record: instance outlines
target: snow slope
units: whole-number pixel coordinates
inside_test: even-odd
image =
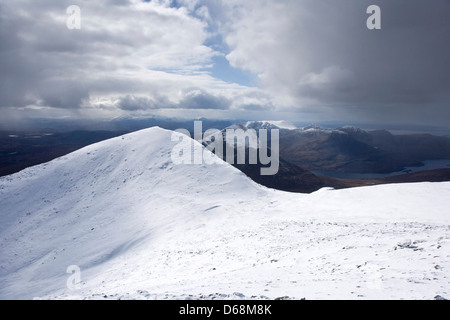
[[[310,195],[284,193],[259,186],[228,164],[204,165],[173,165],[170,155],[174,144],[171,140],[172,132],[158,128],[152,128],[95,144],[46,164],[27,169],[17,174],[0,179],[0,299],[30,299],[35,297],[57,299],[161,299],[218,298],[239,299],[288,297],[314,299],[365,299],[380,298],[431,299],[437,295],[449,298],[450,256],[449,198],[450,183],[429,183],[377,186],[336,191],[324,189]],[[71,264],[81,268],[81,287],[75,290],[65,285],[70,276],[66,271]]]

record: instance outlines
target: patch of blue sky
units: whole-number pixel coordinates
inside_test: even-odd
[[[256,85],[256,77],[251,73],[244,70],[238,69],[231,66],[225,56],[220,55],[213,57],[213,63],[212,68],[210,68],[211,75],[216,78],[229,83],[234,83],[245,86],[252,87]]]

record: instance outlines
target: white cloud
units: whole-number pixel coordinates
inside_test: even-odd
[[[81,12],[81,30],[69,30],[66,26],[66,9],[73,1],[43,1],[19,0],[1,5],[0,10],[2,24],[0,38],[5,45],[1,49],[2,58],[0,64],[5,73],[0,86],[1,95],[0,106],[7,107],[43,106],[70,109],[84,108],[88,110],[111,110],[117,107],[117,112],[170,108],[227,109],[233,96],[243,93],[247,88],[213,78],[205,68],[212,65],[212,58],[220,53],[205,44],[210,36],[206,19],[210,14],[206,6],[197,6],[196,2],[186,2],[187,7],[172,7],[170,1],[78,1]]]
[[[258,75],[260,88],[273,97],[273,101],[279,110],[295,110],[301,112],[314,106],[322,112],[329,107],[330,113],[324,113],[322,117],[334,117],[340,112],[340,118],[352,117],[354,108],[358,108],[362,117],[390,117],[396,121],[401,121],[410,116],[410,120],[420,119],[419,114],[428,116],[435,113],[438,120],[449,101],[450,71],[448,61],[450,46],[448,39],[450,24],[448,17],[450,2],[441,0],[425,3],[420,0],[403,1],[365,0],[322,1],[310,0],[245,0],[224,0],[219,3],[222,17],[220,29],[230,49],[227,58],[232,66],[250,71]],[[380,4],[382,11],[382,30],[370,31],[366,28],[367,7],[372,4]]]

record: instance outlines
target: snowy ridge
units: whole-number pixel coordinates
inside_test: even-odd
[[[170,159],[172,132],[158,128],[151,128],[89,146],[62,158],[0,179],[0,299],[28,299],[36,297],[62,299],[163,299],[212,298],[259,299],[285,296],[310,299],[345,298],[402,298],[431,299],[437,295],[448,297],[450,258],[449,197],[450,183],[427,183],[377,186],[336,191],[324,189],[310,195],[285,193],[258,186],[229,164],[211,165],[173,165]],[[78,265],[81,270],[81,287],[75,291],[65,285],[69,276],[66,271],[69,265]]]

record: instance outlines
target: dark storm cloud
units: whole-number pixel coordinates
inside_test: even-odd
[[[46,81],[40,84],[39,83],[40,91],[39,89],[41,101],[38,103],[43,106],[51,106],[55,108],[77,108],[81,106],[83,102],[89,100],[89,91],[87,87],[82,83],[72,80],[65,80],[61,81],[57,80],[50,81]]]
[[[21,7],[16,3],[1,4],[0,9],[0,40],[2,44],[0,51],[0,67],[2,74],[0,85],[0,107],[22,107],[30,104],[51,106],[57,108],[78,108],[83,100],[89,97],[88,88],[76,78],[80,75],[79,70],[86,65],[86,60],[77,55],[76,41],[70,37],[65,28],[54,28],[54,20],[49,18],[55,7],[54,2],[44,1],[26,6]]]
[[[305,0],[262,1],[250,0],[241,4],[237,1],[229,1],[224,5],[229,11],[225,38],[231,49],[228,59],[233,66],[249,70],[259,75],[262,88],[276,96],[279,104],[289,107],[297,107],[300,112],[305,105],[331,106],[334,115],[340,114],[344,119],[355,106],[365,111],[360,113],[362,117],[369,117],[387,109],[394,111],[390,114],[404,114],[403,110],[410,110],[411,118],[427,112],[436,112],[436,120],[449,109],[450,97],[450,40],[450,0],[425,1],[421,0],[396,1],[384,0],[325,0],[321,1]],[[366,26],[368,6],[376,4],[381,8],[381,30],[369,30]]]
[[[230,108],[231,101],[224,96],[216,95],[209,93],[202,89],[198,88],[190,88],[184,92],[182,100],[178,103],[177,107],[185,109],[222,109],[224,110]]]
[[[223,96],[212,94],[200,88],[192,88],[184,90],[181,94],[181,99],[177,102],[172,102],[169,97],[158,94],[142,96],[127,95],[118,99],[116,106],[117,107],[123,110],[131,111],[148,110],[161,108],[172,109],[201,109],[208,110],[210,109],[225,110],[229,109],[231,101]]]
[[[152,97],[144,96],[138,96],[128,95],[120,98],[115,106],[123,110],[129,111],[148,110],[162,108],[168,108],[172,107],[172,104],[168,98],[158,95]]]

